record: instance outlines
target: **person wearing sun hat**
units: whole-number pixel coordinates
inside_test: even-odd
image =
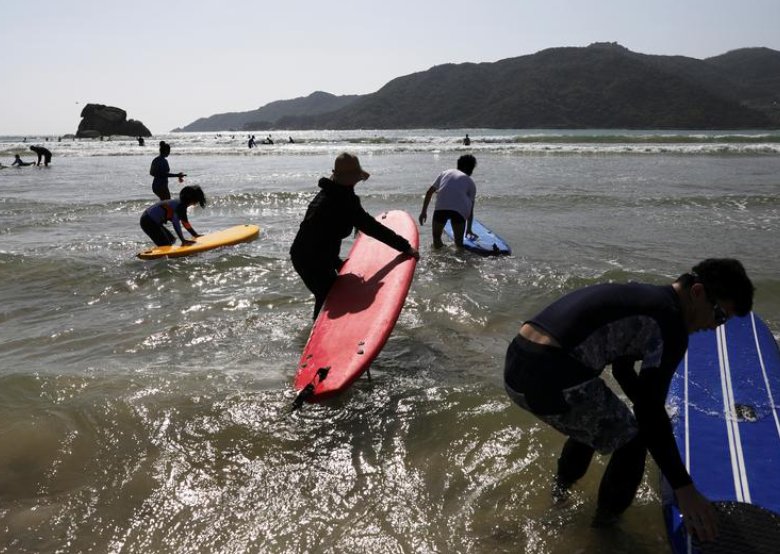
[[[290,250],[293,266],[302,279],[305,285],[315,295],[314,320],[318,314],[343,262],[340,258],[341,241],[356,229],[415,259],[419,259],[419,253],[407,240],[380,223],[364,210],[354,188],[359,182],[367,180],[370,176],[361,166],[357,156],[344,152],[337,157],[330,178],[321,178],[318,183],[320,190],[309,205]]]

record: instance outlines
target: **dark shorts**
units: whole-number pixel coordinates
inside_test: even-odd
[[[167,184],[153,184],[153,190],[154,194],[158,196],[162,200],[167,200],[171,199],[171,195]]]
[[[433,214],[433,221],[438,223],[442,225],[446,225],[447,221],[452,221],[453,225],[459,223],[465,226],[466,220],[459,212],[452,210],[435,210]]]
[[[140,220],[140,225],[142,229],[152,240],[157,246],[166,246],[174,244],[176,240],[172,233],[164,226],[159,224],[146,214],[143,214]]]
[[[504,378],[507,393],[514,402],[560,432],[605,454],[609,453],[626,444],[638,434],[638,427],[632,410],[593,371],[569,356],[562,349],[535,344],[517,335],[507,350]]]

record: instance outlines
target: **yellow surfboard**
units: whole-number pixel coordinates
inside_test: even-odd
[[[224,246],[231,245],[252,240],[258,236],[260,228],[255,225],[245,224],[203,235],[193,239],[195,244],[185,246],[180,244],[168,246],[161,246],[139,252],[138,257],[145,260],[155,259],[163,257],[182,257]]]

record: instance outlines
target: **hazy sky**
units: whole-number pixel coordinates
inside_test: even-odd
[[[597,41],[615,41],[636,52],[706,58],[741,47],[764,46],[780,50],[780,0],[470,0],[395,0],[391,1],[261,0],[154,0],[38,0],[34,2],[3,2],[0,11],[0,52],[4,53],[0,86],[0,134],[62,134],[75,132],[83,105],[90,102],[120,107],[158,134],[217,112],[253,110],[271,101],[308,95],[316,89],[338,94],[373,93],[391,79],[445,63],[496,61],[558,46],[584,46]]]

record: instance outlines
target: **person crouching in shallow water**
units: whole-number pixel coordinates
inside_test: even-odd
[[[566,294],[523,324],[507,351],[504,376],[506,392],[514,402],[568,437],[558,462],[552,496],[557,502],[567,498],[570,488],[585,474],[595,451],[611,456],[599,487],[597,510],[593,526],[612,525],[631,504],[642,479],[648,450],[673,489],[688,530],[706,542],[715,538],[717,531],[714,507],[697,490],[680,456],[664,404],[672,377],[687,349],[689,333],[718,327],[733,315],[746,316],[752,308],[754,288],[741,263],[733,259],[706,259],[666,287],[636,283],[594,285]],[[606,384],[600,375],[609,363],[614,377],[633,405],[633,412]],[[642,362],[637,373],[634,362]]]
[[[309,205],[290,250],[293,266],[302,279],[305,285],[315,295],[314,319],[316,319],[343,263],[340,257],[341,240],[347,237],[356,229],[415,259],[419,259],[419,253],[407,240],[379,222],[363,209],[359,198],[355,193],[355,186],[370,177],[362,168],[356,155],[342,153],[336,158],[331,178],[320,178],[318,185],[321,189]]]
[[[206,198],[200,186],[186,186],[181,189],[178,199],[163,200],[147,208],[142,215],[140,221],[141,228],[152,240],[158,246],[167,246],[175,243],[176,239],[173,235],[165,226],[168,221],[172,222],[175,232],[183,245],[192,245],[195,241],[184,239],[181,228],[182,224],[194,238],[201,236],[194,229],[188,221],[187,210],[189,206],[200,205],[203,209],[206,204]]]

